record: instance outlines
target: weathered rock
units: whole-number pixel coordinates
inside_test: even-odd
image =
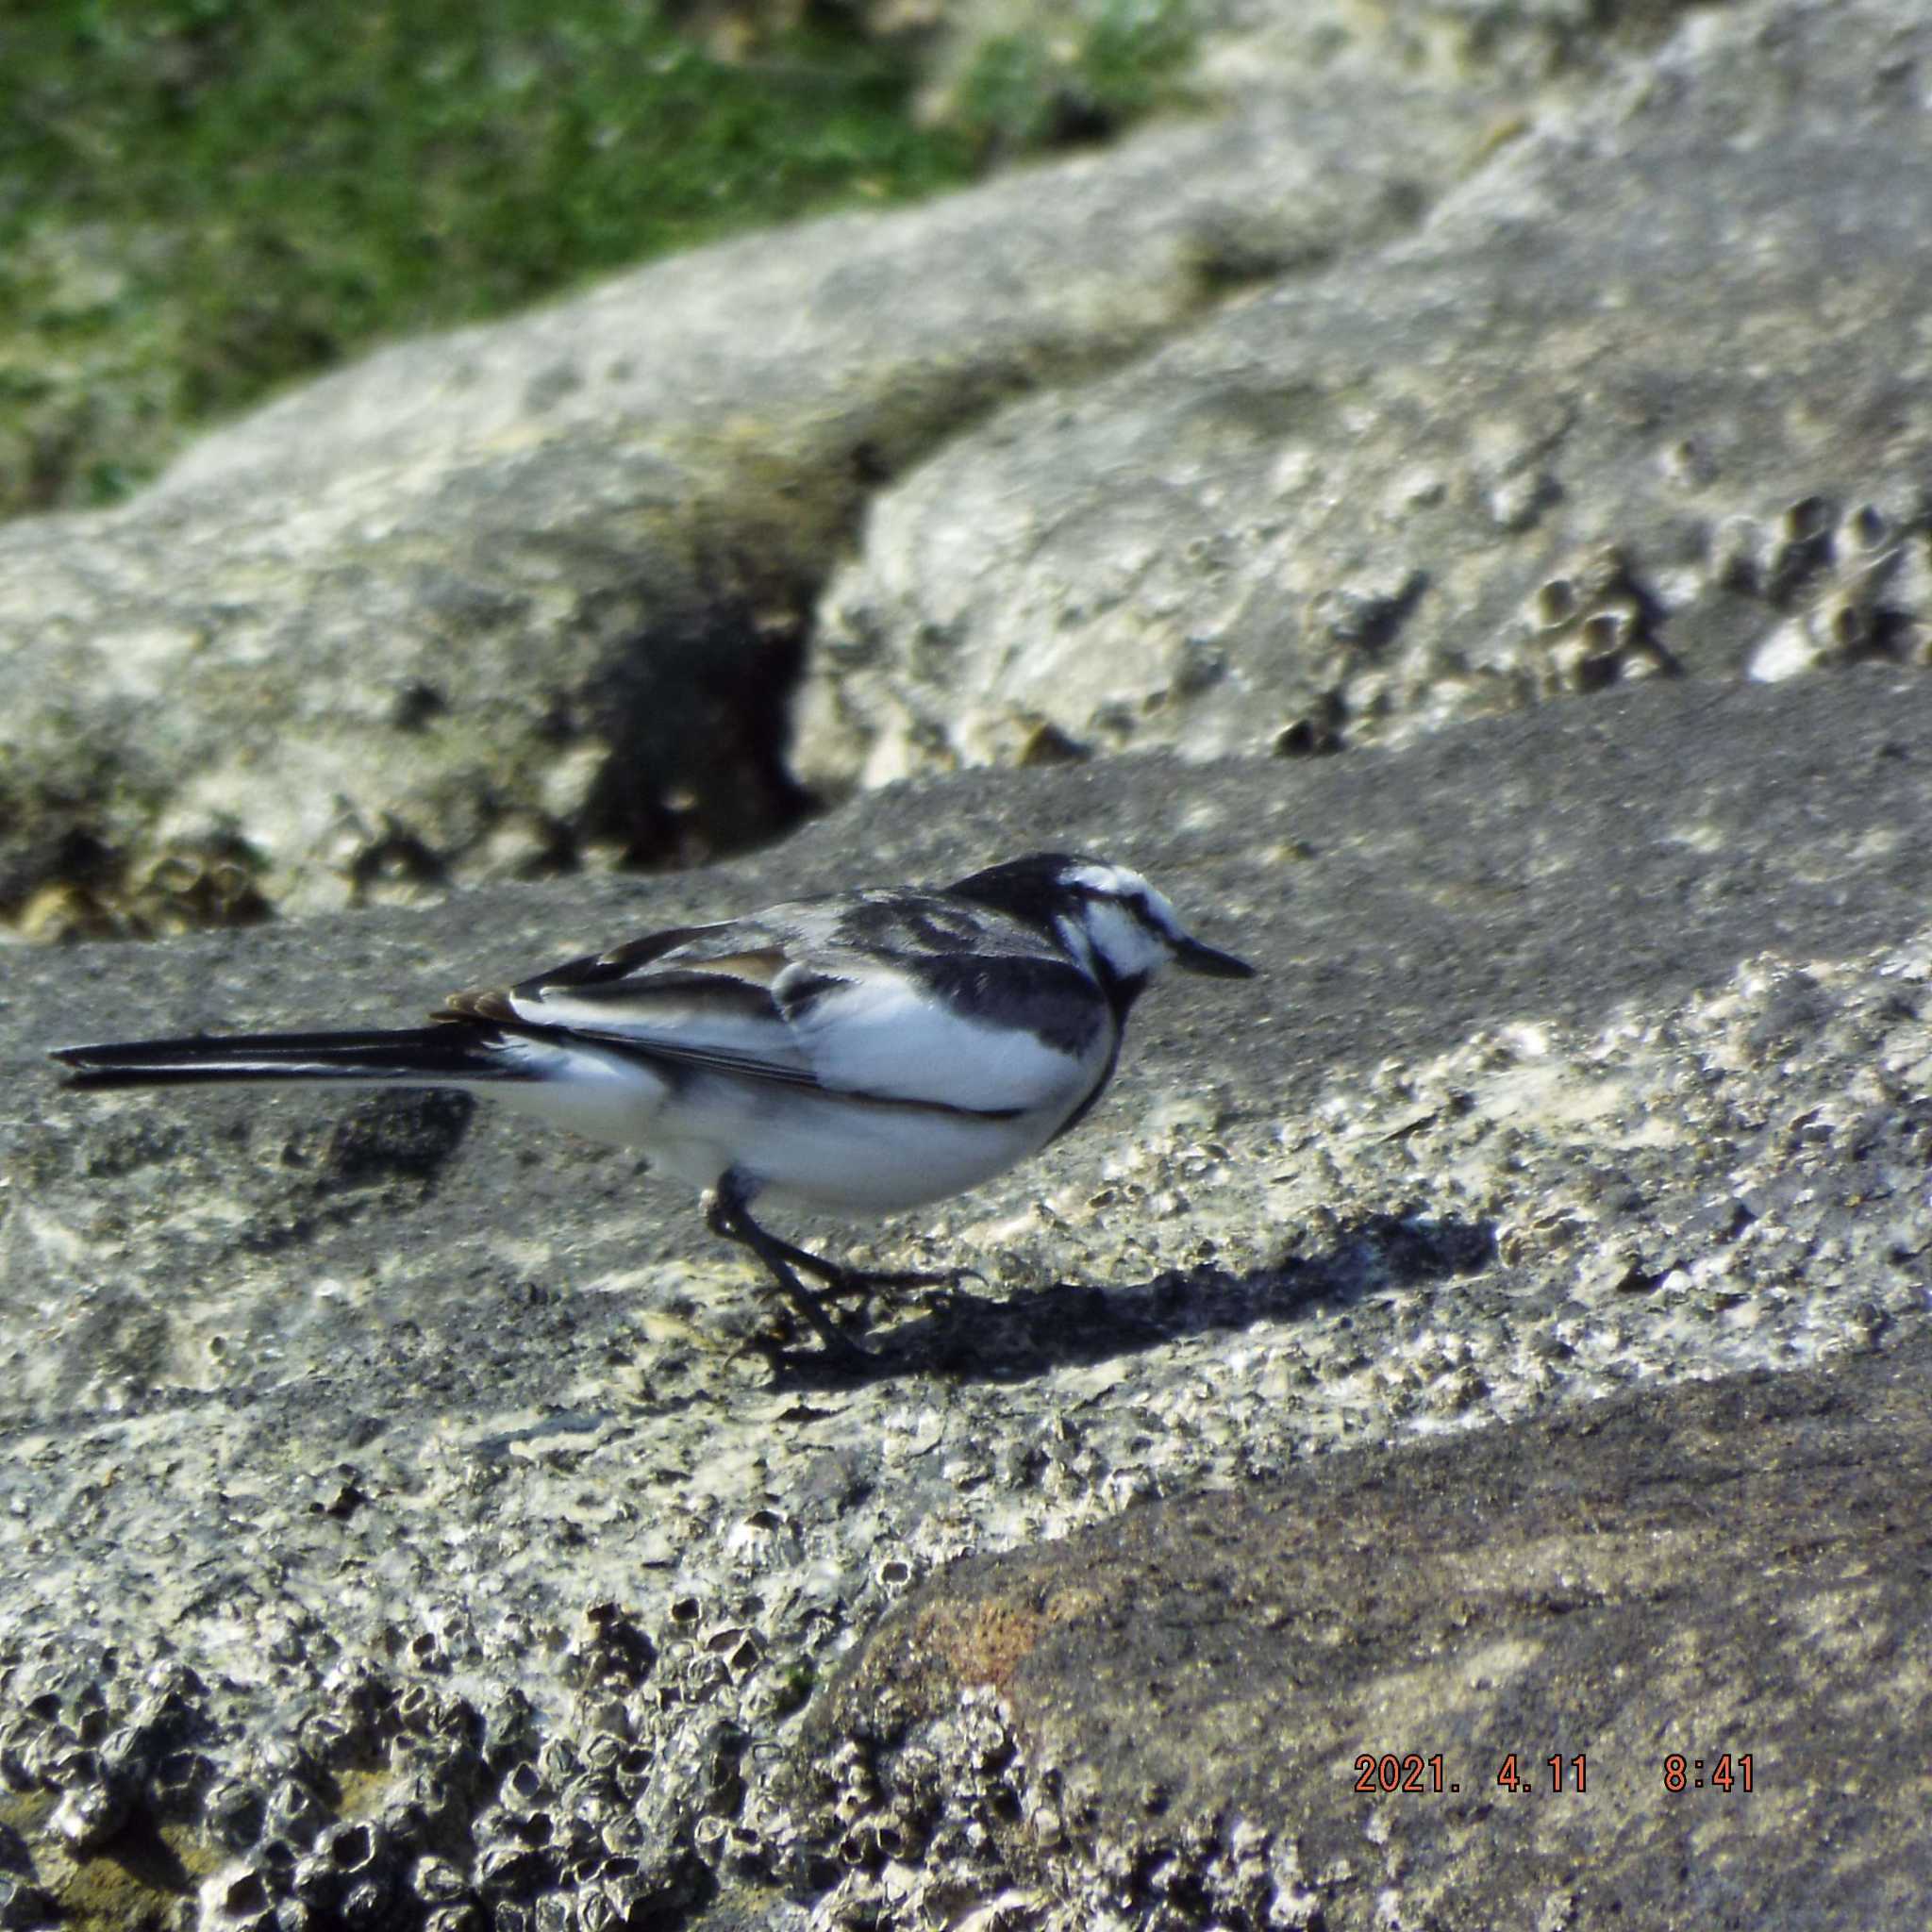
[[[882,1890],[878,1840],[919,1875],[888,1922],[962,1896],[1026,1899],[1014,1924],[1323,1927],[1658,1924],[1908,1925],[1932,1893],[1932,1851],[1922,1829],[1932,1723],[1924,1578],[1932,1540],[1932,1336],[1923,1330],[1896,1354],[1632,1394],[1569,1415],[1400,1449],[1328,1457],[1276,1481],[1133,1509],[1066,1542],[956,1566],[891,1612],[810,1724],[809,1811],[823,1854],[855,1866],[837,1903],[850,1913]]]
[[[1870,669],[1845,677],[1700,692],[1671,684],[1452,728],[1397,752],[1307,763],[1121,759],[1024,774],[980,772],[858,800],[774,852],[674,882],[497,888],[455,902],[134,947],[14,952],[8,965],[0,1130],[0,1424],[9,1477],[0,1523],[0,1763],[38,1896],[204,1901],[211,1924],[301,1911],[590,1924],[623,1916],[784,1926],[851,1906],[895,1925],[1010,1884],[1018,1924],[1100,1898],[1302,1898],[1350,1923],[1373,1879],[1458,1922],[1486,1823],[1374,1811],[1345,1877],[1326,1851],[1350,1814],[1326,1807],[1164,1843],[1164,1876],[1094,1851],[1153,1843],[1145,1808],[1020,1843],[928,1807],[914,1756],[824,1755],[824,1732],[888,1737],[907,1706],[824,1705],[831,1672],[889,1608],[950,1561],[1093,1534],[1133,1504],[1281,1485],[1257,1522],[1345,1521],[1380,1473],[1417,1486],[1418,1541],[1384,1547],[1384,1613],[1359,1668],[1360,1749],[1428,1750],[1435,1666],[1405,1644],[1441,1604],[1450,1526],[1504,1474],[1565,1457],[1594,1397],[1659,1391],[1613,1427],[1638,1474],[1600,1493],[1633,1526],[1690,1509],[1689,1384],[1924,1345],[1931,972],[1932,684]],[[37,1055],[55,1039],[151,1028],[373,1021],[632,928],[865,876],[946,877],[999,851],[1092,844],[1145,863],[1209,936],[1252,953],[1268,976],[1248,986],[1155,990],[1106,1108],[1029,1170],[851,1248],[889,1263],[973,1257],[986,1285],[878,1316],[879,1374],[855,1381],[802,1367],[781,1387],[731,1344],[759,1324],[749,1271],[630,1159],[439,1099],[63,1095]],[[1641,1641],[1648,1557],[1600,1546],[1601,1644],[1545,1650],[1457,1705],[1463,1735],[1630,1774],[1671,1748],[1557,1666]],[[1913,1721],[1910,1642],[1841,1650],[1778,1691],[1786,1642],[1709,1654],[1760,1696],[1727,1724],[1729,1748],[1789,1752],[1807,1699],[1832,1692]],[[1752,1838],[1741,1797],[1709,1828],[1801,1889],[1818,1869],[1797,1827],[1823,1817],[1861,1875],[1882,1857],[1909,1874],[1912,1787],[1848,1810],[1774,1792],[1786,1839]],[[1871,1548],[1874,1630],[1890,1631],[1901,1576],[1850,1481],[1836,1491],[1795,1457],[1751,1491],[1766,1513],[1778,1482],[1821,1566]],[[1624,1814],[1521,1798],[1581,1873],[1630,1869]],[[1228,1650],[1241,1621],[1214,1595],[1175,1598],[1147,1639]],[[1387,1444],[1508,1424],[1461,1491],[1458,1460],[1387,1461]],[[1515,1630],[1530,1611],[1462,1557],[1480,1627]],[[932,1718],[1003,1750],[1029,1718],[946,1711],[933,1677]],[[1718,1614],[1706,1549],[1688,1528],[1674,1583]],[[1836,1634],[1852,1613],[1823,1568],[1790,1584]],[[1308,1604],[1354,1574],[1331,1539],[1310,1544]],[[1837,1924],[1866,1924],[1884,1894],[1860,1876]],[[1305,1761],[1256,1739],[1256,1781]],[[1643,1487],[1683,1455],[1682,1491]]]
[[[418,895],[450,879],[525,875],[615,859],[661,861],[742,844],[790,823],[800,797],[783,764],[787,711],[814,598],[875,486],[1012,394],[1113,364],[1280,265],[1390,233],[1480,151],[1477,85],[1410,91],[1385,71],[1210,123],[1156,130],[1120,150],[1017,175],[921,209],[830,220],[667,260],[519,321],[400,344],[208,438],[142,498],[112,513],[26,521],[0,530],[0,911],[42,929],[142,929]]]
[[[1533,116],[1573,99],[1660,33],[1677,0],[1593,8],[1585,22],[1565,0],[1457,0],[1389,18],[1340,0],[1280,10],[1231,1],[1201,8],[1196,124],[1147,131],[1116,150],[1033,170],[916,210],[824,222],[665,262],[518,321],[398,345],[206,439],[156,488],[115,513],[33,520],[0,534],[0,920],[32,936],[145,934],[339,906],[431,897],[447,883],[694,858],[774,835],[802,803],[786,758],[790,700],[822,590],[876,491],[1021,393],[1067,388],[1139,360],[1194,319],[1403,232]],[[959,58],[1007,31],[1052,36],[1054,8],[959,8]],[[839,784],[859,755],[812,731],[810,763]],[[1804,663],[1820,653],[1794,637],[1768,661]],[[1049,731],[1027,738],[1040,757],[1064,747]]]
[[[1305,752],[1402,738],[1449,719],[1671,673],[1767,679],[1874,656],[1922,666],[1932,652],[1932,361],[1917,320],[1932,300],[1919,212],[1932,201],[1932,145],[1916,79],[1932,60],[1932,23],[1893,0],[1796,0],[1708,12],[1579,105],[1554,110],[1434,205],[1414,232],[1277,281],[1087,389],[1021,402],[951,443],[872,505],[862,552],[825,593],[799,737],[799,769],[825,788],[977,762],[1016,764],[1138,747]]]

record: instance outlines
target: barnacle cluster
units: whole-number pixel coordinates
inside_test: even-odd
[[[1538,695],[1544,698],[1595,691],[1613,684],[1675,672],[1678,667],[1660,639],[1660,613],[1635,575],[1623,550],[1606,544],[1576,559],[1573,566],[1550,575],[1535,590],[1526,615]]]
[[[1712,570],[1727,587],[1760,597],[1785,614],[1750,655],[1747,675],[1761,681],[1775,681],[1806,671],[1874,658],[1921,666],[1932,663],[1932,518],[1923,509],[1897,514],[1867,501],[1843,506],[1816,495],[1797,499],[1771,521],[1734,516],[1719,527],[1713,545]]]

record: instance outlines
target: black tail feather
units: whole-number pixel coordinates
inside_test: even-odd
[[[437,1024],[416,1029],[192,1037],[170,1040],[71,1046],[52,1049],[51,1057],[70,1069],[69,1086],[89,1090],[235,1081],[392,1080],[429,1083],[443,1080],[465,1084],[480,1080],[519,1077],[518,1070],[488,1050],[497,1035],[490,1029],[453,1024]]]

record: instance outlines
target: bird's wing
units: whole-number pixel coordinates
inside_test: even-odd
[[[726,1069],[765,1079],[812,1087],[821,1082],[794,1041],[772,992],[773,982],[788,963],[783,935],[754,919],[706,926],[667,929],[562,964],[509,987],[451,995],[445,1018],[498,1023],[539,1034],[575,1035],[634,1048],[677,1063]]]
[[[566,964],[507,990],[454,996],[450,1016],[587,1036],[674,1061],[844,1094],[979,1112],[1024,1111],[1080,1093],[1111,1050],[1111,1017],[1095,987],[1071,963],[1031,936],[968,930],[951,910],[937,924],[926,895],[905,895],[891,908],[870,902],[855,924],[855,899],[804,903],[723,924],[658,933]],[[977,940],[989,950],[963,954],[956,947]]]
[[[792,969],[775,989],[796,1039],[824,1086],[834,1091],[987,1112],[1022,1112],[1076,1101],[1112,1051],[1112,1017],[1096,987],[1068,961],[951,954],[880,960],[866,957]]]

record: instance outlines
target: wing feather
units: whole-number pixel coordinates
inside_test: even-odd
[[[1020,929],[988,931],[984,953],[961,952],[960,911],[919,896],[881,894],[782,906],[748,919],[652,934],[525,979],[509,990],[453,996],[450,1017],[496,1020],[528,1031],[579,1034],[671,1062],[857,1097],[990,1113],[1017,1112],[1075,1100],[1106,1066],[1114,1040],[1110,1017],[1093,983],[1039,936]]]

